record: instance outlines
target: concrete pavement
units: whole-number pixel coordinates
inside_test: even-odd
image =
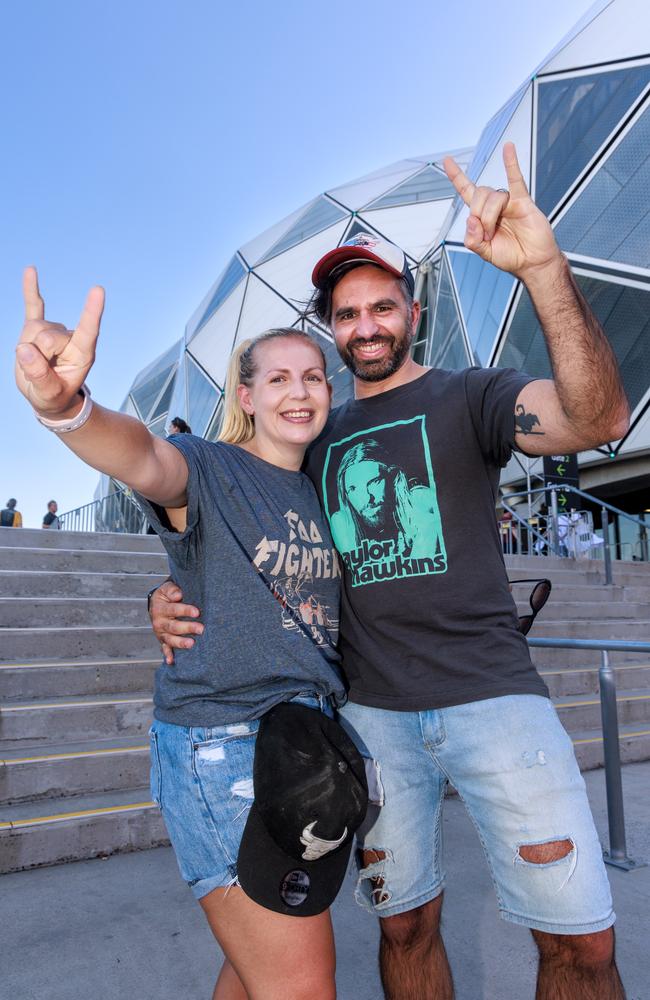
[[[208,1000],[221,961],[200,909],[179,877],[170,848],[152,850],[0,876],[0,925],[3,931],[0,964],[0,999],[7,1000],[85,1000],[89,995],[111,1000],[136,997],[145,1000]],[[477,837],[458,798],[446,801],[444,826],[448,879],[444,916],[444,933],[456,983],[457,1000],[526,1000],[534,996],[535,953],[527,930],[499,919],[493,889]],[[619,964],[629,1000],[650,1000],[650,978],[648,974],[648,914],[650,910],[650,871],[650,867],[627,873],[608,868],[618,917],[617,931]],[[376,968],[377,928],[374,919],[361,912],[352,901],[353,878],[350,874],[333,910],[337,940],[339,1000],[380,1000],[382,995]],[[650,763],[625,765],[623,772],[629,855],[650,860]],[[603,770],[586,773],[585,777],[602,842],[608,844]]]

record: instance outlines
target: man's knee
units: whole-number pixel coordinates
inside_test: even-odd
[[[385,943],[392,947],[403,949],[412,949],[429,943],[439,935],[440,929],[440,920],[443,898],[441,893],[438,897],[420,906],[397,915],[380,918],[380,925],[382,937]]]
[[[560,860],[565,857],[574,849],[574,845],[573,841],[567,838],[562,840],[540,843],[519,845],[518,853],[520,858],[525,861],[532,864],[548,864]]]
[[[560,965],[568,965],[585,969],[603,969],[612,965],[614,960],[615,944],[614,928],[612,927],[603,931],[582,935],[555,935],[533,930],[532,933],[543,961],[550,961]]]

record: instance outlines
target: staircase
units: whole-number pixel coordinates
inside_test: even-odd
[[[613,562],[614,585],[604,586],[603,561],[507,556],[508,579],[546,577],[551,580],[553,588],[548,602],[534,623],[531,636],[577,639],[613,639],[650,642],[650,563]],[[561,720],[573,741],[580,767],[584,770],[600,767],[604,764],[598,677],[601,655],[599,651],[531,648],[532,659],[546,683]],[[616,679],[621,761],[628,762],[650,759],[650,654],[635,654],[611,651],[609,657]],[[520,615],[529,612],[528,599],[532,584],[513,588]]]
[[[160,814],[150,799],[147,731],[151,720],[153,674],[160,660],[159,648],[149,628],[144,595],[167,574],[167,562],[156,536],[82,533],[0,528],[0,873],[150,847],[168,842]],[[602,562],[513,556],[506,559],[510,579],[548,576],[553,584],[552,596],[533,626],[533,636],[650,640],[650,565],[614,563],[614,586],[602,586]],[[547,683],[562,720],[573,739],[582,769],[602,766],[597,652],[533,649],[533,658]],[[610,653],[617,679],[622,759],[626,761],[650,759],[650,656]],[[526,613],[530,586],[514,587],[521,613]]]
[[[148,590],[167,575],[167,559],[156,536],[0,528],[0,872],[150,847],[166,842],[166,833],[159,812],[150,800],[147,732],[151,721],[153,673],[160,661],[159,647],[148,625],[145,596]]]

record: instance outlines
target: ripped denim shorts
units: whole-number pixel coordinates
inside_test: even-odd
[[[198,900],[214,889],[236,883],[239,845],[253,797],[253,762],[259,720],[214,727],[186,727],[155,720],[150,730],[151,752],[151,795],[161,810],[181,874]],[[326,701],[314,695],[298,695],[293,701],[333,714]]]

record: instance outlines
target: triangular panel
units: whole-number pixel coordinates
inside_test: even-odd
[[[650,382],[650,352],[646,349],[650,338],[650,291],[639,287],[579,274],[575,276],[582,292],[603,327],[617,358],[623,382],[632,410],[636,407],[644,395]],[[537,377],[551,377],[551,368],[542,333],[527,292],[523,291],[498,362],[499,366],[513,366]]]
[[[327,193],[351,210],[356,211],[369,202],[397,186],[409,177],[421,169],[420,164],[411,160],[403,160],[373,172],[347,184],[332,189]]]
[[[650,81],[650,64],[611,71],[539,82],[537,109],[537,159],[535,189],[535,202],[547,215],[554,208],[646,86]]]
[[[650,106],[628,131],[557,224],[555,232],[561,249],[581,255],[650,269],[650,202],[648,198],[650,187]]]
[[[334,224],[337,221],[346,217],[347,212],[324,196],[319,196],[296,221],[290,229],[268,250],[263,259],[266,260],[292,247]]]
[[[149,419],[153,420],[159,417],[167,414],[174,389],[176,375],[174,375],[170,380]]]
[[[186,366],[187,382],[187,388],[189,407],[189,416],[188,421],[191,426],[193,434],[202,436],[212,416],[221,393],[215,387],[189,358]]]
[[[400,247],[415,260],[420,260],[431,246],[437,244],[442,225],[446,218],[452,199],[445,200],[404,206],[363,213],[363,218],[368,220],[374,228]]]
[[[145,422],[149,420],[152,408],[170,375],[170,370],[168,369],[159,373],[147,381],[132,389],[131,394],[139,412]]]
[[[252,267],[265,256],[268,251],[294,224],[299,217],[304,213],[306,206],[302,206],[282,219],[277,223],[268,228],[262,233],[250,240],[240,248],[240,252],[245,261]]]
[[[137,417],[135,418],[140,419],[140,416],[134,403],[129,393],[120,408],[120,412],[126,413],[127,415]]]
[[[233,346],[241,312],[242,304],[250,277],[247,282],[243,282],[231,294],[192,340],[190,346],[191,352],[215,381],[222,384],[223,378]]]
[[[477,363],[485,367],[489,364],[491,353],[515,280],[511,275],[498,269],[472,253],[447,249],[456,285],[467,332]]]
[[[271,328],[287,326],[292,326],[299,312],[286,302],[252,273],[249,280],[236,337],[236,344],[247,338],[253,337]]]
[[[429,297],[429,308],[433,309],[435,300],[435,309],[429,341],[429,352],[427,363],[433,367],[451,370],[464,368],[473,362],[468,358],[460,319],[446,261],[442,259],[436,299],[436,287],[432,287]],[[430,274],[431,281],[435,286],[435,275],[433,270]]]
[[[166,415],[164,415],[159,417],[148,425],[149,431],[153,434],[160,437],[166,437],[166,423],[167,425]]]
[[[179,362],[174,381],[174,388],[169,405],[168,414],[170,420],[177,416],[187,421],[188,414],[187,409],[186,376],[185,370],[187,363],[187,352],[183,349]]]
[[[530,160],[531,138],[532,85],[527,84],[527,89],[521,88],[513,98],[503,109],[513,109],[509,119],[503,118],[499,120],[499,127],[491,132],[492,152],[486,157],[476,155],[468,174],[476,184],[498,188],[507,186],[502,149],[505,141],[512,141],[515,145],[520,166],[526,184],[530,187]],[[459,197],[455,200],[456,212],[445,239],[449,241],[462,243],[464,239],[468,210]],[[481,162],[481,170],[479,174],[475,173],[479,158]],[[488,132],[489,126],[484,131],[484,135]],[[498,115],[492,120],[497,121]]]
[[[366,206],[364,214],[373,209],[378,209],[453,198],[455,194],[455,190],[445,173],[434,167],[427,165],[424,169],[389,192],[376,199]]]
[[[194,326],[188,325],[186,332],[186,337],[188,344],[195,335],[208,321],[221,304],[236,287],[247,272],[236,254],[234,255],[218,280],[214,288],[209,295],[207,302]]]
[[[302,302],[306,304],[313,292],[311,276],[314,265],[324,254],[337,246],[344,232],[347,221],[346,219],[306,240],[254,268],[255,273],[286,298],[294,302],[300,310]]]
[[[217,408],[214,413],[204,436],[206,440],[213,442],[217,440],[223,420],[224,410],[224,399],[222,395],[218,403]]]
[[[583,20],[587,22],[580,30],[573,29],[569,36],[569,40],[560,45],[553,56],[544,63],[538,72],[548,73],[630,58],[647,53],[647,40],[650,34],[650,10],[646,3],[640,3],[636,0],[616,0],[604,4],[601,12],[589,10]]]
[[[139,372],[134,381],[132,386],[132,390],[160,373],[164,371],[168,371],[178,358],[181,344],[179,340],[147,366]]]

